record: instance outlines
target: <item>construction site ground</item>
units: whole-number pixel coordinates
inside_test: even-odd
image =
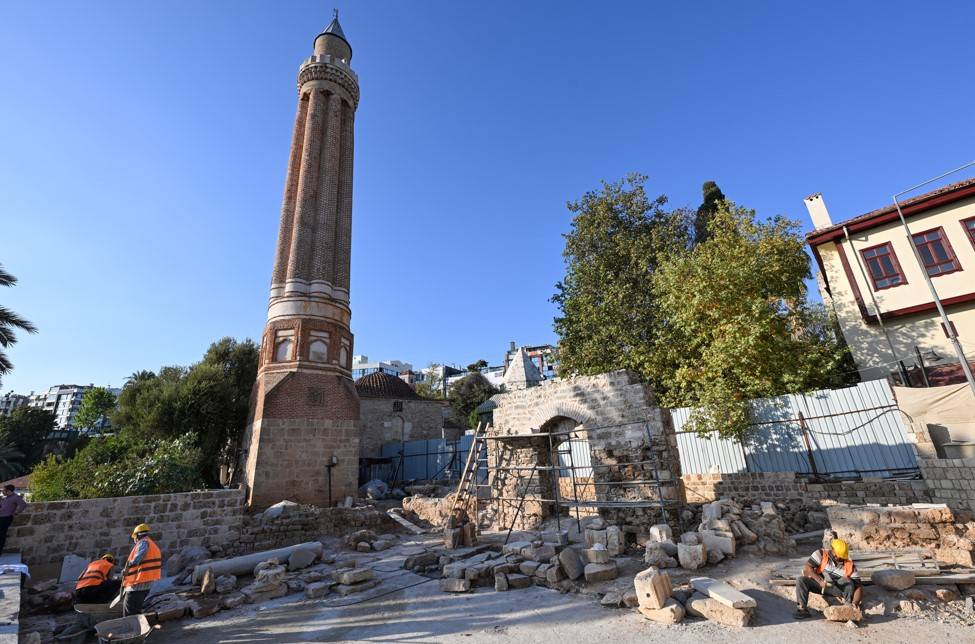
[[[422,546],[435,547],[442,541],[438,534],[405,538],[391,550],[358,556],[358,565],[371,567],[383,583],[367,591],[343,597],[333,594],[312,601],[299,594],[225,611],[204,619],[168,622],[152,636],[153,642],[187,644],[222,642],[322,642],[329,641],[394,642],[592,642],[612,638],[613,644],[628,642],[780,642],[820,644],[827,641],[894,642],[975,641],[972,628],[965,620],[927,612],[915,616],[897,615],[870,616],[860,628],[826,621],[817,613],[806,621],[793,620],[794,603],[767,585],[772,570],[788,558],[742,556],[693,573],[670,569],[676,585],[699,573],[722,579],[755,598],[759,604],[752,626],[740,628],[725,627],[702,619],[688,618],[680,625],[663,625],[647,621],[633,608],[608,608],[600,605],[599,596],[612,589],[632,590],[632,576],[644,566],[637,557],[621,559],[621,576],[616,580],[586,587],[583,592],[564,594],[541,586],[498,593],[492,588],[478,588],[467,594],[442,593],[438,578],[418,575],[403,569],[404,558]],[[503,539],[503,535],[486,535],[487,539]]]

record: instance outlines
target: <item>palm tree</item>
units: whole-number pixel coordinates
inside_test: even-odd
[[[4,375],[12,369],[12,365],[7,356],[2,350],[8,348],[16,342],[15,328],[20,329],[28,333],[36,333],[38,329],[34,325],[14,312],[0,305],[0,375]],[[4,269],[0,264],[0,286],[13,286],[18,280]]]
[[[153,379],[157,376],[155,373],[149,370],[142,370],[131,373],[131,375],[126,378],[125,386],[133,385],[142,382]]]
[[[11,479],[23,471],[22,461],[25,455],[18,450],[13,445],[7,444],[5,445],[0,445],[0,479],[5,480]]]

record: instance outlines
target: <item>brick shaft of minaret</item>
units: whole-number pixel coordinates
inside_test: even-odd
[[[359,445],[358,427],[359,401],[351,378],[352,340],[349,299],[352,209],[354,115],[359,99],[358,78],[348,65],[352,52],[336,19],[315,39],[315,53],[299,67],[298,98],[271,282],[267,324],[262,338],[260,366],[252,397],[242,465],[252,507],[264,507],[284,499],[323,505],[355,493],[357,486]]]

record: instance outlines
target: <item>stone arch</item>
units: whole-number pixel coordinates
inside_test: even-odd
[[[587,409],[578,403],[570,402],[550,402],[538,408],[531,416],[530,426],[533,432],[537,432],[544,425],[560,417],[571,419],[580,425],[582,429],[593,425],[593,416]]]

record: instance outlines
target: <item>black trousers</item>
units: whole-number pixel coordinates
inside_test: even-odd
[[[143,604],[150,590],[134,591],[126,589],[123,596],[123,617],[142,613]]]
[[[2,554],[5,544],[8,530],[13,520],[14,516],[0,516],[0,554]]]
[[[96,586],[89,586],[76,591],[76,598],[79,603],[84,603],[99,604],[110,603],[118,594],[121,583],[119,580],[108,580]]]
[[[822,595],[827,595],[837,597],[842,597],[846,603],[852,603],[854,593],[858,585],[858,583],[846,577],[835,580],[830,579],[826,591],[824,592],[818,581],[804,576],[799,576],[796,581],[796,602],[800,608],[806,608],[808,603],[809,594],[812,593]]]

